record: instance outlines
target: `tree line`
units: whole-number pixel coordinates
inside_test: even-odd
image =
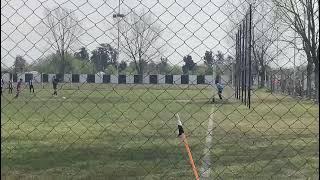
[[[35,71],[43,73],[76,73],[95,74],[101,72],[108,74],[139,74],[136,64],[131,60],[126,61],[124,60],[118,62],[118,50],[109,44],[105,43],[97,47],[89,53],[89,49],[82,47],[76,52],[72,54],[67,52],[64,55],[63,60],[58,52],[49,55],[39,60],[32,64],[28,64],[26,60],[20,55],[16,56],[13,68],[13,73],[21,73],[29,71]],[[191,55],[187,55],[182,58],[183,64],[182,66],[178,65],[172,65],[167,57],[162,57],[157,61],[150,60],[143,63],[144,74],[183,74],[206,75],[211,75],[214,71],[219,74],[231,74],[232,64],[234,60],[229,54],[227,57],[220,51],[215,54],[211,51],[206,51],[202,59],[201,63],[196,63]],[[64,63],[64,67],[61,66],[61,61],[65,61]]]

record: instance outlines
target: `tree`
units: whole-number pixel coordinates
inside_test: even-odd
[[[181,67],[179,65],[175,65],[171,67],[170,70],[170,74],[177,75],[179,75],[183,73]]]
[[[161,61],[157,64],[158,70],[159,68],[159,73],[162,74],[167,74],[169,71],[169,67],[170,69],[168,62],[168,58],[161,57],[160,60]]]
[[[214,64],[216,65],[215,68],[216,66],[215,70],[217,75],[224,73],[221,71],[223,71],[222,67],[225,63],[225,60],[224,55],[221,51],[217,51],[216,58]]]
[[[147,67],[146,67],[148,74],[158,74],[158,67],[156,63],[153,61],[149,61],[151,62],[147,63]]]
[[[86,48],[85,47],[81,47],[78,52],[75,52],[74,55],[76,58],[83,60],[87,60],[88,62],[89,58],[89,54]]]
[[[199,75],[206,75],[208,72],[208,67],[205,65],[197,65],[196,68],[196,74]],[[212,75],[212,71],[211,69],[211,73]]]
[[[188,56],[183,57],[183,60],[185,63],[186,64],[182,66],[182,70],[184,74],[189,74],[189,71],[193,71],[192,72],[195,70],[196,64],[192,59],[192,56],[190,55],[186,55]]]
[[[137,72],[135,67],[135,63],[131,61],[127,67],[126,70],[126,74],[131,74],[129,75],[136,74],[137,74]]]
[[[48,30],[47,34],[51,37],[47,39],[48,41],[56,51],[58,54],[61,62],[59,63],[60,65],[59,72],[64,74],[65,73],[66,63],[66,58],[65,58],[68,50],[75,44],[77,40],[77,36],[81,31],[81,25],[80,27],[79,21],[75,13],[70,10],[63,8],[59,6],[59,7],[56,8],[52,10],[48,9],[46,9],[45,14],[45,18],[43,22],[48,29]]]
[[[235,62],[234,57],[233,57],[229,55],[228,55],[226,59],[225,60],[225,65],[229,66]]]
[[[311,79],[312,65],[315,65],[315,70],[316,98],[319,103],[319,5],[319,1],[311,0],[302,1],[300,0],[273,0],[276,5],[276,9],[281,15],[281,22],[287,27],[292,29],[298,35],[298,39],[302,40],[302,48],[306,54],[308,63],[307,68],[307,89],[308,97],[311,97]],[[298,45],[293,41],[288,41],[296,47]]]
[[[124,17],[124,21],[122,23],[118,23],[119,27],[119,31],[121,36],[120,45],[123,51],[129,58],[133,60],[136,69],[138,74],[142,75],[144,73],[145,63],[152,60],[156,58],[160,55],[160,51],[161,47],[158,46],[158,40],[160,36],[160,28],[154,21],[148,13],[143,13],[140,15],[133,11],[132,13]]]
[[[225,58],[223,71],[225,74],[228,73],[231,75],[231,70],[232,72],[233,65],[235,61],[233,57],[229,55]]]
[[[118,53],[119,52],[115,49],[109,44],[101,44],[101,45],[91,52],[92,53],[91,60],[93,64],[94,64],[97,71],[104,71],[109,64],[111,64],[115,66],[117,65]]]
[[[40,59],[32,64],[32,69],[42,73],[50,73],[54,74],[58,72],[60,65],[59,55],[55,53],[52,53]],[[66,62],[65,73],[86,73],[84,74],[92,73],[92,66],[90,62],[86,62],[75,57],[71,54],[67,53],[65,56]]]
[[[120,62],[118,69],[119,67],[119,72],[124,72],[125,71],[127,67],[127,63],[125,61],[121,61],[121,64]]]
[[[106,74],[111,75],[113,75],[117,73],[117,70],[113,64],[109,64],[106,68],[105,70]]]
[[[21,73],[24,72],[27,65],[27,64],[26,60],[22,57],[23,56],[17,55],[15,59],[14,66],[14,71],[17,72]]]
[[[217,51],[215,62],[214,62],[217,66],[225,64],[225,60],[224,55],[221,51]]]
[[[207,68],[206,70],[206,74],[212,74],[213,72],[213,65],[215,60],[214,59],[213,52],[211,51],[206,51],[205,53],[204,60],[204,64],[205,64]]]

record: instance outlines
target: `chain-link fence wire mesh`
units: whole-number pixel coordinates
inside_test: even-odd
[[[1,2],[1,174],[4,179],[194,179],[187,153],[177,136],[176,113],[180,115],[200,179],[317,179],[319,170],[318,144],[319,130],[318,82],[319,70],[319,5],[317,1],[273,0],[239,1],[177,0],[159,1],[93,0],[85,1],[55,0],[39,1],[6,0]],[[251,105],[250,109],[235,98],[235,80],[240,75],[235,72],[236,58],[236,33],[249,7],[252,3],[252,37],[251,44],[252,72]],[[222,99],[219,98],[216,82],[223,86]]]

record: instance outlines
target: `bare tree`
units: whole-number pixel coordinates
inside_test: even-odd
[[[311,80],[312,66],[315,65],[315,76],[316,98],[319,103],[319,0],[304,0],[306,1],[298,0],[272,0],[274,1],[281,16],[282,23],[297,33],[298,37],[302,42],[302,48],[306,54],[308,63],[307,68],[307,93],[308,97],[311,97]],[[290,42],[296,46],[294,41]]]
[[[273,61],[275,61],[275,58],[279,55],[272,50],[278,38],[277,36],[278,30],[274,25],[276,18],[272,12],[268,11],[262,11],[267,9],[266,5],[263,2],[256,6],[252,14],[257,16],[253,20],[253,24],[252,43],[253,63],[254,67],[257,71],[260,78],[260,82],[259,87],[261,88],[265,87],[266,75],[266,67]]]
[[[75,13],[70,10],[60,7],[58,7],[54,9],[46,9],[44,23],[48,29],[48,41],[56,51],[60,58],[60,65],[61,65],[59,69],[60,73],[65,73],[66,58],[67,52],[74,45],[78,39],[77,40],[77,36],[81,31],[81,29],[78,18],[76,17]]]
[[[133,60],[136,69],[138,74],[142,75],[144,72],[145,63],[149,62],[160,56],[160,47],[158,46],[158,42],[160,35],[160,28],[153,20],[149,14],[143,14],[145,13],[138,14],[134,11],[129,14],[123,18],[123,21],[119,25],[119,29],[121,36],[120,44],[121,52],[125,53],[129,58]]]
[[[19,72],[21,73],[25,71],[26,69],[27,64],[26,60],[22,57],[23,56],[17,55],[14,62],[14,70],[15,72]]]

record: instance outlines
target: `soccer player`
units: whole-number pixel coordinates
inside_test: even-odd
[[[13,90],[13,84],[12,80],[9,80],[8,85],[9,85],[8,89],[9,87],[9,94],[12,94]]]
[[[34,91],[33,80],[31,79],[29,80],[29,84],[30,94],[32,89],[33,93],[34,93]]]
[[[24,80],[20,79],[17,85],[17,90],[15,98],[17,98],[19,95],[21,90],[22,82]]]
[[[58,79],[55,77],[54,76],[52,83],[53,83],[53,87],[54,91],[53,95],[56,95],[57,97],[57,91]]]
[[[216,85],[217,86],[219,98],[222,100],[222,96],[223,86],[222,84],[218,82]]]

